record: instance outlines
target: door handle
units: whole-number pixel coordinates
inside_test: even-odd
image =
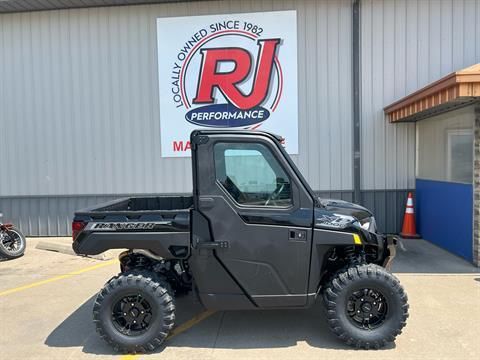
[[[198,242],[197,245],[198,248],[209,249],[225,248],[229,248],[229,243],[226,241],[214,241],[212,242]]]
[[[305,230],[293,229],[289,229],[289,240],[302,241],[306,241],[307,239],[307,231]]]

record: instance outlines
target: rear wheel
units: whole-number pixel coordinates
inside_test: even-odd
[[[122,274],[111,279],[99,293],[94,305],[93,316],[97,331],[103,339],[113,346],[115,350],[125,353],[149,352],[154,350],[161,345],[173,327],[175,318],[175,308],[173,296],[168,283],[148,272],[131,272]]]
[[[408,317],[408,309],[407,296],[398,279],[382,267],[372,264],[364,264],[350,267],[341,271],[327,284],[323,293],[324,303],[327,313],[328,324],[335,334],[348,344],[355,347],[368,349],[373,348],[377,349],[384,346],[389,342],[393,342],[404,326]]]
[[[25,251],[26,245],[26,239],[24,235],[20,231],[14,227],[13,227],[8,230],[0,231],[0,256],[9,259],[17,258],[23,255]]]

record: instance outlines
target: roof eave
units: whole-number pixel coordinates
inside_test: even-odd
[[[450,111],[452,109],[467,105],[480,99],[480,63],[468,68],[449,74],[444,77],[385,107],[384,112],[388,117],[390,122],[409,122],[416,121],[440,112]]]

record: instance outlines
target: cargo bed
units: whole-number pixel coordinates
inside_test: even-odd
[[[77,254],[94,255],[113,248],[148,249],[167,259],[172,257],[181,258],[188,256],[190,243],[190,211],[193,205],[193,196],[181,196],[167,195],[165,196],[139,197],[124,198],[104,203],[78,211],[75,214],[72,230],[74,237],[73,249]],[[75,236],[77,230],[79,236]]]
[[[166,195],[164,196],[138,197],[133,197],[123,198],[95,205],[95,206],[77,211],[75,215],[83,215],[100,216],[104,214],[108,215],[113,214],[118,214],[125,215],[129,213],[137,214],[142,213],[181,211],[186,211],[193,206],[193,196],[184,196]]]

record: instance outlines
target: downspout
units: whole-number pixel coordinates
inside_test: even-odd
[[[361,0],[353,0],[352,7],[352,59],[353,89],[352,93],[353,99],[353,176],[353,199],[355,203],[361,203],[361,166],[360,129],[360,83],[361,79],[360,64],[360,4]]]

